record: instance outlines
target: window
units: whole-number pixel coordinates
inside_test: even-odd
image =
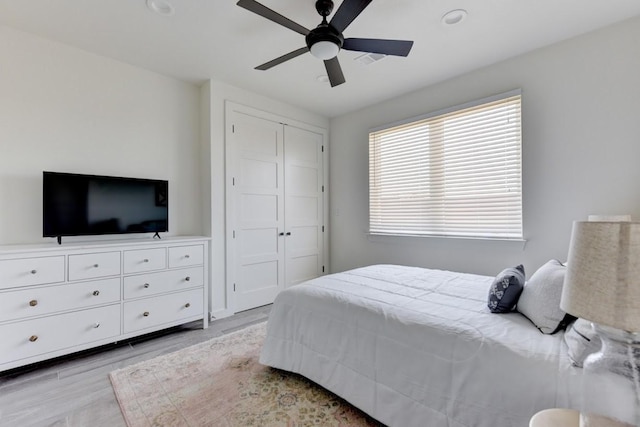
[[[434,114],[410,122],[372,131],[369,135],[370,229],[371,234],[412,235],[514,239],[522,239],[521,134],[521,99],[520,90]]]

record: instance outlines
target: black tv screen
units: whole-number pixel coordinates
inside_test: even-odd
[[[112,234],[143,233],[151,232],[155,233],[168,231],[168,181],[157,180],[49,172],[43,171],[43,237],[53,237]]]

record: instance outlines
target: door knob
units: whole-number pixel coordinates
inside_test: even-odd
[[[287,232],[286,235],[289,236],[291,235],[291,232]]]
[[[284,236],[285,233],[284,232],[280,232],[279,235],[280,236]]]

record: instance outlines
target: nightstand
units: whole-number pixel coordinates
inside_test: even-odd
[[[578,410],[554,408],[543,410],[535,414],[530,420],[529,427],[579,427],[580,421],[579,422],[580,414]]]

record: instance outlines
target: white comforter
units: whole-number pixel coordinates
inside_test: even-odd
[[[260,360],[263,364],[301,374],[340,396],[380,421],[391,426],[466,427],[526,427],[530,417],[539,410],[554,407],[580,408],[581,369],[570,366],[562,333],[551,336],[540,333],[531,322],[518,313],[492,314],[485,305],[492,277],[392,265],[377,265],[321,277],[283,291],[278,295],[269,317],[268,332]]]

